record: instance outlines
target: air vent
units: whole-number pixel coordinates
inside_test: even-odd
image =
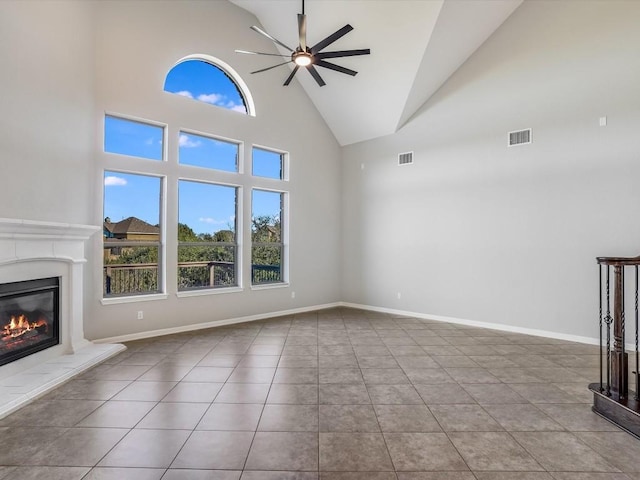
[[[531,129],[526,129],[524,130],[514,131],[508,133],[508,147],[519,145],[528,144],[532,143]]]
[[[413,152],[408,152],[404,153],[400,153],[398,156],[398,165],[405,165],[412,164],[413,162]]]

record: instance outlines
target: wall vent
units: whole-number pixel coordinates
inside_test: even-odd
[[[402,153],[398,154],[398,165],[405,165],[412,164],[413,162],[413,152],[404,152],[406,153]]]
[[[508,134],[508,147],[519,145],[528,144],[532,143],[532,131],[530,128],[522,130],[510,132]]]

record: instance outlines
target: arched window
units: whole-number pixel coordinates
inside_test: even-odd
[[[255,110],[253,100],[245,83],[235,71],[227,64],[213,57],[206,55],[190,55],[179,60],[176,64],[168,73],[165,79],[164,91],[214,105],[223,108],[255,116]]]

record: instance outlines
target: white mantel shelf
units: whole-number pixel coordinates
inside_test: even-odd
[[[0,239],[22,239],[27,240],[31,239],[54,240],[87,240],[92,235],[101,229],[100,227],[91,225],[84,225],[26,220],[3,218],[0,217]]]
[[[84,337],[83,312],[85,248],[86,241],[100,230],[100,226],[60,223],[18,219],[0,218],[0,284],[41,278],[56,277],[60,278],[60,344],[43,350],[0,367],[0,419],[93,366],[126,349],[122,344],[93,344]]]

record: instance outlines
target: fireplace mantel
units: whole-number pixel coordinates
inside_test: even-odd
[[[60,223],[18,219],[0,218],[0,283],[4,283],[50,277],[60,277],[60,344],[0,367],[0,418],[41,395],[63,382],[124,349],[123,345],[95,345],[84,337],[83,312],[85,248],[86,241],[101,229],[97,226]]]
[[[97,226],[49,222],[0,218],[0,239],[14,239],[27,240],[31,239],[48,240],[77,240],[84,241],[101,229]]]

